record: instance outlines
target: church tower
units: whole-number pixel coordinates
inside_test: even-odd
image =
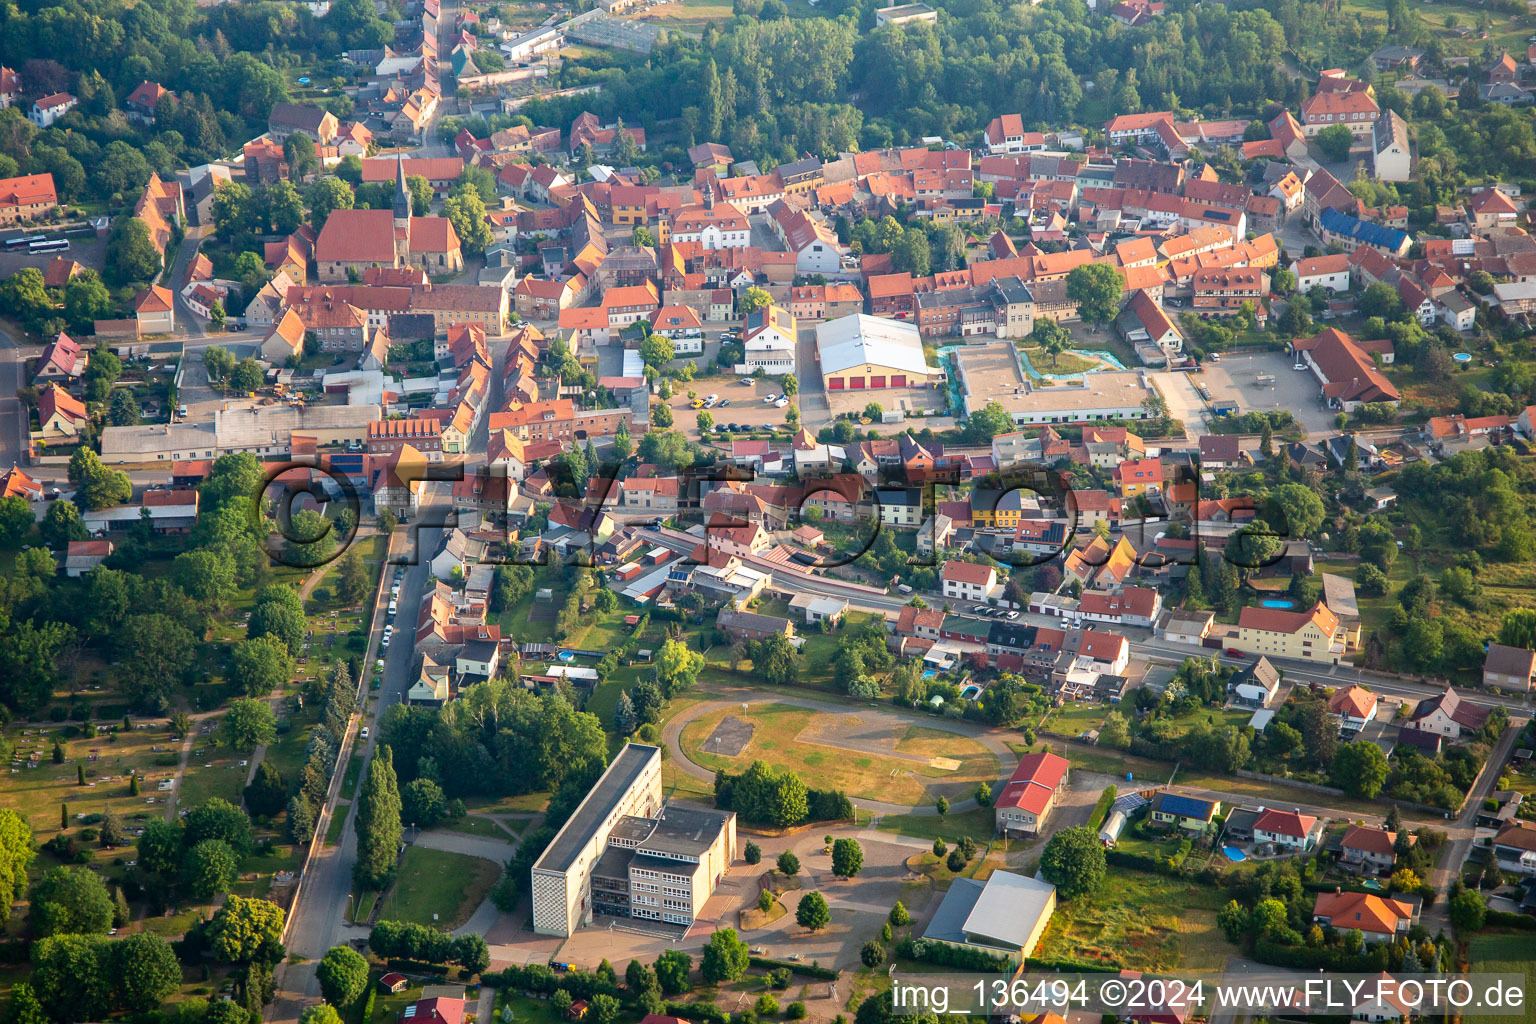
[[[412,200],[403,165],[403,155],[397,154],[396,188],[393,203],[393,220],[397,266],[408,266],[410,262],[410,228],[412,216]]]
[[[412,200],[411,193],[406,181],[406,176],[403,165],[403,155],[397,153],[397,164],[396,187],[393,203],[393,212],[395,227],[400,228],[408,228],[412,213]]]

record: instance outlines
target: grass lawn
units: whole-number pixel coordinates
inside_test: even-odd
[[[406,921],[452,929],[466,922],[501,875],[501,866],[491,861],[466,855],[411,846],[403,856],[395,880],[385,895],[380,915],[381,919]]]
[[[512,812],[535,813],[545,810],[550,796],[549,792],[538,792],[498,798],[472,797],[465,801],[467,809],[472,812],[491,813],[505,813]]]
[[[1227,942],[1216,924],[1216,912],[1228,899],[1223,891],[1182,880],[1124,869],[1109,870],[1099,891],[1073,901],[1060,901],[1035,954],[1042,958],[1076,959],[1148,971],[1162,971],[1176,968],[1218,970],[1238,949]]]
[[[342,800],[352,800],[359,781],[363,760],[363,754],[359,751],[355,751],[350,757],[346,767],[340,794]]]
[[[668,799],[678,799],[702,803],[712,806],[714,799],[712,783],[701,780],[676,769],[667,761],[663,761],[662,770],[662,783],[664,792]]]
[[[969,795],[980,781],[994,782],[1001,772],[997,759],[976,740],[914,725],[895,733],[864,724],[856,710],[834,717],[803,708],[773,703],[744,712],[738,707],[722,708],[687,724],[680,739],[691,760],[710,769],[726,768],[737,770],[759,758],[796,773],[812,788],[842,788],[854,797],[913,804],[932,802],[942,795],[953,801]],[[742,717],[756,726],[751,739],[738,755],[731,757],[705,752],[703,745],[726,716]],[[958,763],[954,771],[932,765],[930,759],[942,757]],[[888,754],[874,753],[883,748]]]
[[[213,797],[220,797],[239,806],[249,767],[249,752],[233,751],[226,747],[214,747],[211,743],[212,737],[198,736],[188,763],[188,770],[181,784],[178,796],[178,807],[190,808],[198,806]],[[243,768],[240,762],[248,762]]]
[[[508,835],[492,821],[483,817],[466,816],[457,820],[443,823],[437,827],[443,830],[495,839],[507,839]]]
[[[351,805],[347,803],[338,803],[330,820],[324,842],[325,846],[333,846],[339,843],[343,837],[347,814]]]
[[[497,1021],[501,1019],[504,1006],[513,1010],[513,1020],[521,1024],[562,1024],[562,1017],[551,1008],[547,1000],[532,999],[500,988],[497,992],[495,1015]],[[375,1021],[385,1024],[377,1015]],[[391,1017],[387,1020],[392,1023],[395,1018]]]
[[[914,814],[882,815],[874,827],[878,830],[923,839],[941,838],[950,845],[959,837],[969,835],[980,843],[993,834],[995,827],[995,814],[991,808],[978,808],[962,813],[951,813],[942,816],[935,814]]]
[[[1524,977],[1526,990],[1530,989],[1533,980],[1532,957],[1533,940],[1530,932],[1490,932],[1473,935],[1470,942],[1470,970],[1482,973],[1509,973]],[[1524,1013],[1481,1018],[1492,1024],[1536,1024],[1536,1010],[1528,997],[1524,1006]]]
[[[1038,346],[1033,347],[1019,346],[1021,351],[1026,354],[1032,366],[1041,373],[1056,375],[1083,373],[1104,367],[1103,363],[1097,359],[1080,356],[1068,351],[1052,355]]]
[[[1052,709],[1046,718],[1043,727],[1043,731],[1070,738],[1076,738],[1086,731],[1101,728],[1109,709],[1101,705],[1073,703],[1067,706]]]

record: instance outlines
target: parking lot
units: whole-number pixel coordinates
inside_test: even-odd
[[[784,429],[786,412],[795,406],[795,400],[783,408],[763,402],[766,397],[783,393],[778,377],[758,379],[717,376],[678,385],[669,404],[672,410],[675,428],[694,438],[698,438],[697,421],[698,413],[706,410],[694,408],[688,394],[691,390],[700,401],[713,394],[730,405],[718,405],[708,410],[716,424],[735,424],[753,429]]]
[[[1334,412],[1325,408],[1319,399],[1315,378],[1308,372],[1294,370],[1292,358],[1274,351],[1222,355],[1219,362],[1205,361],[1202,373],[1162,372],[1149,375],[1167,402],[1170,416],[1183,421],[1190,434],[1201,433],[1211,416],[1209,405],[1199,395],[1197,388],[1202,385],[1209,390],[1212,403],[1235,402],[1240,412],[1288,410],[1309,434],[1327,433],[1333,429]],[[1267,376],[1273,380],[1260,381]]]
[[[1214,401],[1232,400],[1237,402],[1242,412],[1256,411],[1289,410],[1308,433],[1332,431],[1335,413],[1322,405],[1316,379],[1310,372],[1296,371],[1291,357],[1279,352],[1255,352],[1223,355],[1219,363],[1206,362],[1199,381],[1209,388]],[[1273,377],[1273,383],[1258,383],[1257,378],[1263,375]]]

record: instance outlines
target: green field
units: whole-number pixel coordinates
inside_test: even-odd
[[[915,805],[933,802],[943,795],[953,801],[969,796],[980,781],[995,782],[1001,773],[997,758],[974,739],[920,726],[900,724],[890,727],[863,722],[856,708],[836,716],[790,705],[770,704],[744,712],[737,706],[716,710],[687,724],[680,740],[690,759],[706,768],[740,770],[759,758],[794,772],[811,788],[839,788],[856,797]],[[703,745],[727,715],[751,722],[755,727],[752,737],[740,754],[730,757],[704,752]],[[955,763],[953,768],[940,767],[940,758]]]
[[[978,808],[962,813],[952,812],[946,815],[924,814],[881,815],[875,826],[876,830],[923,839],[944,839],[946,843],[952,843],[967,834],[980,843],[994,834],[996,824],[994,811],[989,808]]]
[[[502,866],[478,857],[412,846],[407,848],[398,868],[396,878],[383,898],[380,919],[405,921],[453,929],[466,922],[500,876]]]
[[[1470,969],[1478,973],[1504,973],[1524,976],[1527,995],[1523,1014],[1479,1017],[1488,1024],[1536,1024],[1536,1012],[1529,995],[1536,973],[1533,969],[1533,952],[1536,948],[1536,936],[1529,932],[1497,932],[1472,935],[1469,945]]]
[[[1238,948],[1227,943],[1216,923],[1216,912],[1228,899],[1223,891],[1174,878],[1117,868],[1109,870],[1099,891],[1073,901],[1060,901],[1035,954],[1039,957],[1079,960],[1148,971],[1167,970],[1180,967],[1219,969],[1227,957],[1238,954]]]

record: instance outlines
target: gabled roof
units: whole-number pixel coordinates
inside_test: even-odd
[[[1271,632],[1294,634],[1310,623],[1315,623],[1325,636],[1332,637],[1338,627],[1338,618],[1320,601],[1312,609],[1304,611],[1250,606],[1242,608],[1239,617],[1239,627]]]
[[[1301,839],[1305,838],[1316,824],[1318,819],[1314,816],[1302,815],[1294,811],[1284,811],[1273,809],[1267,809],[1260,814],[1253,824],[1254,830]]]
[[[1376,366],[1374,362],[1357,341],[1347,334],[1334,328],[1327,328],[1310,339],[1298,339],[1292,343],[1294,351],[1310,353],[1313,362],[1323,374],[1326,392],[1329,396],[1351,401],[1398,401],[1401,396],[1397,389]]]
[[[1153,802],[1153,811],[1185,818],[1204,821],[1210,821],[1216,813],[1217,803],[1213,801],[1166,792],[1159,792]]]
[[[1050,752],[1039,752],[1022,757],[1018,766],[994,801],[994,807],[1018,807],[1038,815],[1043,812],[1069,770],[1070,762],[1065,758]]]
[[[1530,677],[1536,669],[1536,651],[1494,643],[1489,645],[1483,671],[1515,676]]]
[[[976,586],[985,586],[995,579],[995,568],[989,565],[952,560],[945,562],[941,572],[942,579]]]

